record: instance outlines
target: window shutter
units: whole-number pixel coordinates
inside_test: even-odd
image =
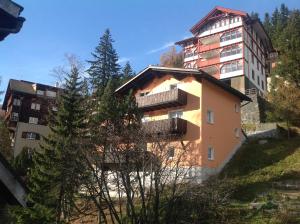
[[[22,138],[26,138],[27,136],[27,132],[22,132]]]

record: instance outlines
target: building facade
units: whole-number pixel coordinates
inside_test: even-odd
[[[59,93],[59,89],[55,87],[21,80],[14,80],[10,79],[5,96],[2,108],[5,112],[5,120],[10,131],[11,135],[13,150],[15,158],[21,151],[24,147],[33,148],[38,148],[41,136],[45,136],[49,133],[49,129],[47,126],[47,117],[50,110],[57,111],[56,98]]]
[[[201,69],[216,78],[221,80],[236,89],[244,93],[249,94],[253,91],[265,96],[267,89],[267,77],[270,69],[269,56],[274,51],[270,39],[265,31],[263,26],[259,20],[253,19],[246,13],[242,11],[234,10],[221,7],[216,7],[189,30],[193,33],[193,37],[175,43],[183,47],[184,55],[184,68],[190,68]]]
[[[183,69],[150,66],[124,85],[117,89],[117,94],[123,94],[133,89],[139,108],[144,112],[143,123],[145,130],[152,130],[152,134],[166,132],[172,136],[173,155],[180,146],[182,140],[184,144],[189,146],[188,156],[185,161],[188,166],[192,167],[189,177],[199,180],[204,180],[210,175],[216,173],[221,170],[240,146],[244,140],[241,128],[240,102],[250,100],[248,97],[215,78],[201,71],[194,69]]]

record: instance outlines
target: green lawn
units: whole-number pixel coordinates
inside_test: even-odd
[[[289,221],[288,217],[284,217],[279,221],[274,215],[274,213],[278,216],[278,212],[268,213],[263,209],[256,211],[249,209],[249,203],[254,202],[265,202],[267,206],[272,205],[271,202],[276,201],[280,198],[280,192],[274,188],[274,182],[289,180],[289,181],[300,180],[300,137],[295,137],[290,139],[269,139],[268,143],[261,145],[256,141],[249,142],[243,145],[242,147],[228,164],[220,175],[223,178],[230,183],[234,190],[232,198],[232,207],[240,212],[243,222],[241,223],[262,223],[300,223],[300,220],[296,221]],[[287,221],[283,222],[282,219]]]

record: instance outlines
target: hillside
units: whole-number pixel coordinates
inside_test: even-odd
[[[246,223],[300,223],[300,137],[295,137],[291,139],[269,139],[267,143],[263,144],[259,144],[259,140],[249,142],[243,145],[243,146],[225,168],[221,175],[221,177],[229,181],[234,190],[231,206],[234,211],[239,213],[240,218],[239,222]]]

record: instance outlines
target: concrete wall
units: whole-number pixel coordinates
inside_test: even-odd
[[[39,145],[42,138],[42,136],[46,136],[49,134],[50,130],[47,126],[41,125],[32,124],[20,122],[18,122],[16,129],[15,136],[14,153],[14,157],[15,157],[21,152],[24,147],[34,148],[37,149],[40,147]],[[40,134],[41,138],[40,140],[31,140],[24,138],[22,138],[22,133],[25,132],[34,132]]]

